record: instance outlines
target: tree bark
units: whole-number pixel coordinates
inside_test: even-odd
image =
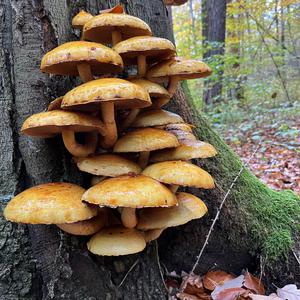
[[[13,195],[30,186],[53,181],[67,181],[86,185],[87,181],[71,162],[71,157],[65,150],[60,138],[41,140],[20,135],[20,128],[23,122],[29,115],[44,110],[52,99],[65,93],[77,83],[75,79],[42,74],[38,69],[42,55],[57,45],[70,40],[78,39],[71,28],[71,19],[81,8],[95,14],[100,10],[114,5],[119,1],[42,1],[30,0],[24,1],[0,0],[0,39],[1,43],[0,62],[0,98],[1,130],[0,143],[1,159],[0,198],[2,208]],[[63,233],[54,226],[38,225],[25,226],[6,222],[1,216],[0,227],[0,299],[165,299],[166,294],[159,270],[154,243],[150,243],[145,251],[140,254],[123,257],[99,257],[88,253],[86,246],[87,238],[71,236]],[[203,198],[208,205],[210,214],[206,217],[179,228],[165,230],[159,241],[159,254],[162,262],[169,271],[190,270],[207,233],[209,225],[226,190],[242,165],[239,160],[210,128],[207,121],[187,101],[182,89],[178,89],[170,109],[181,114],[189,122],[197,124],[197,135],[202,139],[215,145],[219,152],[218,158],[197,161],[215,177],[217,186],[215,190],[206,192],[195,189],[191,190]],[[252,252],[259,251],[261,244],[253,242],[255,235],[248,233],[253,229],[241,221],[246,216],[255,212],[248,209],[249,201],[264,202],[284,196],[268,189],[257,181],[249,172],[245,171],[237,182],[236,187],[226,205],[219,223],[197,271],[205,272],[216,264],[220,268],[239,274],[243,268],[258,269]],[[155,35],[173,39],[172,31],[165,7],[161,0],[146,1],[140,0],[122,1],[126,11],[143,19],[150,25]],[[129,269],[136,264],[122,285],[119,285]],[[285,280],[281,270],[271,278],[281,275],[278,279]],[[289,271],[287,265],[284,270]]]

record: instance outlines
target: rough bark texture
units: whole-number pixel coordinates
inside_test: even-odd
[[[118,1],[45,1],[30,0],[24,1],[0,0],[0,46],[0,94],[1,100],[0,143],[1,159],[0,198],[2,207],[16,193],[32,185],[53,181],[67,181],[85,184],[85,180],[72,163],[63,146],[60,138],[43,140],[20,136],[19,129],[25,118],[34,113],[44,110],[49,102],[57,96],[62,95],[76,83],[74,79],[55,76],[51,77],[40,72],[39,66],[42,55],[57,45],[76,38],[70,26],[71,17],[81,9],[85,9],[94,14],[100,10],[115,5]],[[1,216],[0,225],[0,299],[160,299],[164,299],[166,295],[159,271],[154,244],[150,244],[143,253],[126,257],[98,257],[88,253],[85,246],[87,238],[79,238],[64,234],[54,226],[28,226],[12,224],[4,221]],[[198,136],[216,145],[220,155],[215,159],[209,159],[201,163],[216,179],[218,188],[210,192],[192,191],[204,198],[209,207],[210,214],[205,218],[191,223],[186,226],[166,231],[159,241],[159,251],[162,262],[169,270],[190,270],[207,232],[210,220],[214,215],[224,193],[241,165],[236,157],[210,128],[207,122],[187,103],[182,89],[178,89],[176,96],[170,108],[180,113],[189,122],[199,123]],[[245,227],[237,217],[240,197],[237,193],[233,193],[226,206],[219,224],[214,233],[198,271],[205,272],[214,265],[238,273],[245,267],[255,270],[257,266],[256,262],[250,254],[252,240]],[[166,9],[161,0],[145,1],[141,0],[121,1],[128,13],[138,16],[149,23],[155,35],[166,37],[173,40],[172,32]],[[250,187],[244,188],[249,176],[256,185],[258,181],[247,172],[237,185],[248,199],[257,197],[257,190]],[[136,261],[139,260],[122,285],[118,286],[127,272]],[[264,192],[258,199],[268,196]]]

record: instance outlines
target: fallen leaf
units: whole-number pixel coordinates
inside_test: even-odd
[[[224,290],[234,288],[242,288],[244,280],[244,275],[240,275],[240,276],[231,280],[226,281],[224,284],[216,286],[214,290],[211,295],[212,297],[212,299],[216,300],[220,292],[221,292]]]
[[[300,298],[300,289],[297,289],[297,286],[293,284],[288,284],[282,288],[278,288],[277,291],[278,296],[285,300],[299,300]]]
[[[183,279],[181,287],[181,290],[185,293],[192,295],[200,296],[204,294],[206,294],[204,290],[204,289],[201,277],[198,275],[192,274],[186,275]]]
[[[248,292],[245,289],[236,287],[237,288],[230,288],[223,290],[218,294],[217,298],[214,299],[216,300],[231,300],[244,299],[248,296]],[[239,297],[242,296],[245,295],[245,297]]]
[[[280,298],[275,294],[272,294],[268,296],[260,295],[249,295],[250,299],[255,300],[282,300],[284,299]]]
[[[176,295],[178,299],[183,300],[202,300],[196,296],[184,293],[177,293]]]
[[[265,290],[263,285],[260,279],[256,277],[255,277],[250,273],[247,271],[246,270],[244,277],[245,275],[244,283],[245,284],[243,284],[245,288],[250,290],[254,293],[262,295],[265,295]]]
[[[226,281],[231,280],[235,278],[235,276],[223,271],[218,270],[216,271],[210,271],[204,276],[203,280],[203,284],[205,288],[211,291],[213,291],[217,285],[223,285]]]

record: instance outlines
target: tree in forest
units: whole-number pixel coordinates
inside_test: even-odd
[[[190,270],[194,262],[218,207],[230,185],[241,169],[242,163],[211,128],[205,117],[194,108],[184,83],[182,88],[178,89],[169,109],[182,115],[185,121],[196,125],[195,133],[201,139],[214,145],[219,153],[217,157],[196,162],[214,176],[218,188],[206,193],[195,189],[191,190],[208,204],[209,216],[185,226],[166,231],[158,241],[158,256],[156,243],[152,243],[140,254],[120,258],[100,257],[87,254],[85,237],[79,238],[64,234],[55,227],[43,225],[27,226],[8,223],[1,217],[0,299],[164,299],[166,294],[157,261],[158,257],[168,270]],[[10,1],[1,2],[2,12],[0,19],[1,29],[0,36],[1,46],[0,55],[1,135],[0,142],[1,158],[0,198],[2,208],[13,195],[30,186],[53,181],[67,181],[80,184],[86,184],[82,174],[78,172],[59,139],[37,140],[20,135],[20,127],[27,116],[45,109],[52,98],[63,95],[76,84],[75,80],[58,76],[49,77],[40,73],[38,66],[43,55],[58,45],[71,39],[76,39],[70,25],[72,17],[82,8],[95,15],[101,10],[117,5],[118,1],[91,1],[54,2],[45,0],[20,2]],[[264,267],[265,280],[279,284],[286,281],[288,277],[297,282],[300,275],[294,253],[299,250],[293,240],[297,235],[299,216],[299,199],[290,192],[275,192],[266,187],[247,170],[243,170],[237,179],[221,214],[220,218],[196,272],[205,272],[215,264],[220,268],[238,273],[247,267],[254,271]],[[122,4],[128,13],[135,15],[147,22],[155,35],[165,37],[173,41],[172,31],[165,7],[162,1],[123,0]],[[133,267],[125,279],[125,274]],[[287,263],[284,256],[289,258]]]

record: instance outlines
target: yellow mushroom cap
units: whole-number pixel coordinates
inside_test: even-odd
[[[131,126],[134,127],[148,127],[164,125],[172,123],[184,123],[184,120],[178,115],[174,113],[162,109],[159,109],[155,110],[150,110],[142,112],[137,116],[135,120],[132,124]]]
[[[166,130],[169,132],[175,135],[178,140],[180,144],[184,142],[185,141],[197,141],[197,139],[195,135],[191,132],[186,131],[182,130]]]
[[[112,49],[100,44],[91,42],[81,41],[73,41],[60,45],[44,55],[41,62],[41,70],[47,73],[59,75],[78,75],[77,65],[83,63],[91,65],[92,74],[120,73],[123,68],[123,61],[119,54],[112,50]]]
[[[38,113],[31,116],[26,119],[21,129],[22,133],[27,135],[39,137],[52,137],[57,134],[63,132],[61,131],[65,129],[69,129],[75,132],[88,132],[96,130],[104,131],[103,125],[98,118],[75,112],[71,112],[60,110],[54,110],[50,111]]]
[[[139,174],[142,170],[139,165],[135,163],[120,156],[112,154],[103,154],[92,157],[80,158],[74,158],[77,165],[80,170],[88,173],[100,176],[115,177],[123,175],[132,174]]]
[[[89,40],[96,42],[105,43],[112,43],[112,32],[117,31],[121,33],[122,39],[126,39],[137,36],[151,36],[152,34],[151,30],[147,23],[140,19],[131,15],[123,14],[102,13],[102,14],[96,16],[86,23],[83,29],[83,38]]]
[[[197,166],[187,162],[181,161],[166,161],[164,162],[156,163],[145,168],[142,174],[153,178],[163,183],[167,184],[183,186],[187,186],[201,188],[210,189],[214,188],[214,181],[212,177],[209,173]]]
[[[164,130],[171,131],[171,132],[174,131],[179,130],[188,132],[192,133],[192,127],[194,126],[186,123],[177,123],[175,124],[168,124],[164,126]]]
[[[146,56],[148,63],[159,61],[164,59],[169,58],[175,55],[176,51],[175,47],[172,42],[164,38],[155,37],[147,36],[137,36],[120,42],[113,47],[113,51],[114,49],[122,57],[125,64],[128,65],[137,64],[137,56],[140,55]]]
[[[145,79],[133,79],[135,80],[131,80],[131,82],[136,84],[144,88],[149,94],[151,98],[159,98],[163,97],[166,98],[170,98],[170,95],[168,91],[162,86],[158,84]]]
[[[85,191],[82,187],[70,183],[58,182],[39,185],[26,190],[14,197],[8,204],[4,210],[4,217],[8,220],[15,222],[34,224],[53,224],[72,223],[92,218],[93,216],[97,215],[97,208],[88,206],[81,201],[81,197]]]
[[[163,130],[151,128],[141,128],[127,133],[122,137],[118,140],[114,146],[113,152],[136,152],[149,151],[167,148],[176,147],[179,145],[177,138],[173,134]]]
[[[137,228],[141,230],[150,230],[154,229],[165,228],[182,225],[194,219],[200,218],[207,213],[207,208],[205,204],[202,200],[192,194],[180,192],[176,194],[178,202],[178,206],[174,207],[164,208],[151,208],[141,209],[139,212],[139,220]]]
[[[152,153],[150,160],[152,162],[158,162],[172,160],[188,160],[198,158],[206,158],[215,156],[217,153],[216,149],[210,144],[205,142],[199,141],[188,140],[184,140],[180,142],[180,146],[176,147],[177,148],[159,150]]]
[[[129,176],[125,175],[120,177],[112,178],[107,179],[91,187],[83,194],[82,199],[87,202],[101,206],[118,207],[128,207],[132,208],[149,207],[155,207],[159,206],[164,207],[176,205],[177,201],[175,195],[166,187],[159,182],[149,177],[142,175],[133,175]]]
[[[62,108],[66,109],[83,110],[92,111],[101,109],[100,103],[107,102],[113,102],[116,108],[117,109],[140,108],[146,107],[151,105],[151,100],[149,94],[144,89],[137,85],[124,79],[112,78],[103,78],[88,82],[77,87],[68,92],[64,97],[62,103]]]
[[[83,10],[81,10],[78,14],[73,17],[72,21],[72,25],[73,27],[78,29],[82,29],[85,24],[86,23],[91,19],[94,17],[89,13]]]
[[[168,81],[170,76],[178,76],[182,80],[200,78],[209,76],[212,72],[211,70],[204,62],[190,59],[186,59],[177,57],[167,60],[163,61],[155,65],[147,71],[146,77],[151,80],[158,82],[163,82]]]
[[[87,247],[89,251],[97,255],[106,256],[116,256],[132,254],[137,253],[143,251],[146,246],[146,244],[143,233],[142,233],[135,229],[131,229],[120,226],[115,226],[113,227],[105,228],[93,236],[87,244]]]

